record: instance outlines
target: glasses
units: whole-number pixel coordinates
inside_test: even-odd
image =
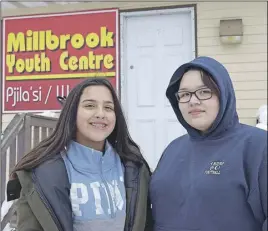
[[[212,96],[212,91],[208,88],[202,88],[204,89],[199,89],[193,92],[185,91],[180,91],[176,93],[175,94],[176,97],[179,103],[186,103],[190,101],[192,97],[193,93],[199,100],[207,100],[211,98]]]

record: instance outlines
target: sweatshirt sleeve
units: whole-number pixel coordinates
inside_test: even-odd
[[[267,149],[266,149],[263,154],[264,154],[263,159],[259,168],[258,174],[258,178],[257,187],[256,187],[252,190],[251,191],[248,198],[248,201],[251,207],[253,212],[256,219],[262,226],[262,231],[267,231],[267,216],[268,218],[267,211]]]
[[[268,218],[267,209],[267,151],[266,149],[265,158],[263,162],[260,171],[259,179],[260,189],[260,195],[263,212],[265,219],[262,225],[262,231],[267,231],[267,216]]]

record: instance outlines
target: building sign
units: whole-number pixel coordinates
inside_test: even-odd
[[[110,80],[114,87],[117,88],[118,80],[118,50],[119,46],[118,21],[118,9],[110,9],[112,10],[92,11],[58,14],[54,14],[4,18],[3,21],[3,87],[2,91],[3,97],[3,112],[7,113],[26,112],[39,112],[48,110],[55,111],[60,110],[60,105],[55,98],[58,96],[66,96],[74,86],[86,78],[95,77],[104,77]]]

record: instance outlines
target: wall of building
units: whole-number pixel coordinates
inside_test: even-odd
[[[205,55],[214,57],[225,65],[230,73],[236,91],[237,101],[237,109],[241,122],[255,126],[256,119],[255,118],[257,110],[262,104],[267,104],[267,3],[263,2],[212,2],[203,2],[198,4],[197,13],[198,55]],[[242,18],[244,27],[244,34],[242,43],[235,45],[224,45],[220,43],[219,36],[219,23],[220,19],[227,19],[229,18]]]
[[[191,2],[143,2],[136,0],[137,1],[95,2],[81,3],[66,5],[60,5],[54,4],[49,7],[32,8],[12,9],[3,11],[1,16],[9,16],[59,12],[65,12],[77,10],[97,9],[118,7],[122,10],[128,10],[158,7],[179,6],[191,4],[196,4],[197,8],[197,48],[198,56],[204,55],[214,57],[225,65],[230,73],[235,87],[237,99],[237,108],[241,122],[255,126],[255,117],[258,107],[267,103],[267,2],[261,2]],[[244,27],[244,34],[242,43],[235,45],[222,45],[219,38],[219,25],[220,19],[227,19],[229,18],[242,18]],[[3,115],[3,129],[5,128],[14,115],[10,114],[8,115]]]

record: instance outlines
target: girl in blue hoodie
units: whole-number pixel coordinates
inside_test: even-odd
[[[147,231],[151,231],[151,207],[147,196],[150,176],[150,170],[140,151],[138,146],[131,138],[116,92],[108,80],[99,78],[89,78],[74,87],[66,99],[57,124],[52,134],[33,149],[20,160],[11,174],[12,178],[7,187],[8,200],[18,199],[16,204],[17,212],[17,230],[22,231]]]
[[[188,134],[180,137],[171,142],[164,152],[152,177],[150,185],[150,193],[152,204],[154,224],[154,231],[267,231],[267,132],[257,128],[240,123],[237,114],[235,92],[229,74],[222,64],[209,57],[200,57],[179,67],[172,76],[166,94],[180,123],[187,129]]]

